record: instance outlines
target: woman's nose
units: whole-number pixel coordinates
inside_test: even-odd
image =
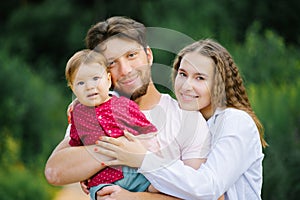
[[[191,90],[193,88],[191,82],[191,81],[188,77],[183,84],[182,87],[184,90]]]

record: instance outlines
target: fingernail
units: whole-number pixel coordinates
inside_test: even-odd
[[[98,148],[94,148],[94,151],[98,151]]]
[[[99,136],[99,140],[102,140],[103,137],[101,136]]]
[[[102,164],[100,165],[105,166],[105,163],[103,162],[100,163]]]

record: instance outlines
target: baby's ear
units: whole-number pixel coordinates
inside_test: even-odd
[[[111,77],[111,73],[108,72],[107,74],[108,78],[109,83],[110,81],[110,86],[108,87],[112,88],[112,82]]]

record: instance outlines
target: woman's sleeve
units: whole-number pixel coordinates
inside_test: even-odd
[[[251,165],[256,159],[253,152],[254,147],[259,141],[259,136],[255,137],[252,133],[258,134],[254,123],[250,123],[248,118],[240,117],[236,118],[231,118],[221,123],[222,127],[218,127],[220,132],[220,136],[214,143],[211,151],[208,157],[207,162],[201,165],[200,169],[196,170],[188,166],[185,166],[182,161],[178,160],[174,161],[167,161],[163,158],[151,153],[147,154],[139,171],[144,174],[147,179],[152,183],[155,188],[164,193],[169,194],[184,199],[198,199],[209,200],[216,199],[229,189],[238,179]]]

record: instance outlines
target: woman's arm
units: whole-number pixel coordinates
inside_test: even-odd
[[[221,132],[214,132],[217,138],[213,145],[212,150],[209,155],[206,163],[201,166],[199,171],[185,165],[182,161],[178,160],[169,161],[162,157],[153,153],[147,152],[139,143],[137,139],[127,134],[129,139],[128,143],[121,142],[113,138],[109,138],[103,137],[97,145],[104,147],[97,150],[101,153],[116,158],[115,160],[106,162],[107,165],[127,165],[133,167],[141,167],[139,172],[143,173],[155,188],[164,193],[170,194],[185,199],[215,199],[219,197],[232,186],[245,171],[256,162],[257,164],[257,174],[261,168],[261,161],[264,155],[261,153],[259,135],[254,123],[249,123],[249,120],[241,116],[237,116],[233,118],[226,117],[227,120],[220,120],[212,129],[217,129]],[[258,173],[257,178],[257,184],[259,185],[260,178]]]
[[[100,163],[106,160],[110,160],[107,157],[100,154],[95,154],[94,151],[95,145],[85,146],[81,146],[71,147],[69,144],[69,137],[66,137],[54,150],[48,160],[45,167],[45,176],[48,182],[53,185],[63,185],[81,181],[89,178],[96,173],[106,167]]]

